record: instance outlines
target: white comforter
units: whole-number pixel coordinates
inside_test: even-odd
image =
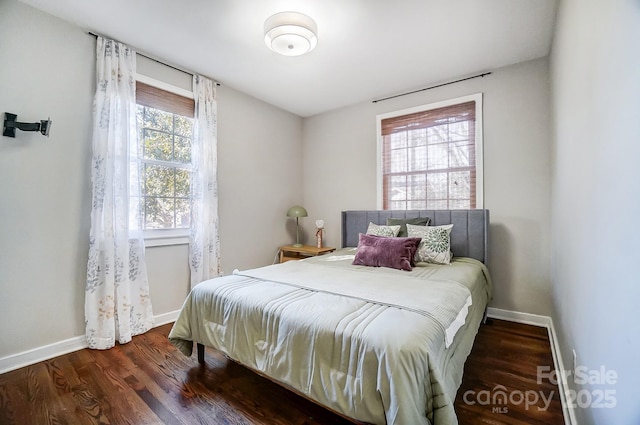
[[[483,265],[475,260],[458,259],[448,266],[430,265],[416,268],[411,272],[349,265],[351,261],[342,250],[333,256],[325,256],[247,271],[203,282],[190,293],[169,336],[170,340],[186,355],[191,355],[193,341],[219,349],[233,359],[291,387],[322,404],[349,417],[374,424],[457,424],[453,403],[462,372],[462,363],[449,360],[455,345],[447,349],[453,338],[446,333],[468,308],[470,293],[482,294],[479,308],[483,309],[490,291],[487,272]]]

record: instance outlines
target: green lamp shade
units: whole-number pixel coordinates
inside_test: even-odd
[[[304,217],[308,216],[308,214],[305,208],[301,206],[297,205],[292,207],[287,211],[287,216],[290,217]]]

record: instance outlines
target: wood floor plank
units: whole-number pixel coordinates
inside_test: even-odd
[[[177,423],[188,425],[200,422],[200,417],[188,406],[181,402],[180,387],[181,380],[177,378],[167,380],[162,378],[156,379],[138,366],[121,350],[109,350],[108,355],[97,357],[96,361],[104,367],[109,364],[111,368],[111,379],[117,380],[133,389],[136,393],[164,423]],[[175,374],[184,374],[184,366],[174,368]]]
[[[539,327],[498,320],[489,319],[488,323],[480,328],[474,347],[466,363],[463,382],[457,394],[456,409],[461,425],[472,424],[521,425],[519,424],[544,425],[564,424],[558,387],[548,382],[538,383],[538,367],[549,367],[553,370],[553,360],[547,330]]]
[[[185,412],[200,411],[201,416],[215,415],[219,412],[226,412],[223,416],[234,417],[234,412],[225,398],[220,396],[223,391],[209,391],[205,388],[199,387],[194,387],[194,383],[199,385],[200,379],[195,379],[192,384],[189,380],[190,372],[195,368],[199,370],[204,369],[192,359],[182,356],[155,356],[146,349],[154,345],[153,339],[157,336],[158,342],[163,345],[166,354],[166,336],[158,334],[147,333],[143,342],[142,338],[138,338],[136,344],[128,344],[122,352],[132,363],[148,377],[147,383],[157,383],[166,394],[173,394],[179,396],[174,402],[180,402],[181,409],[178,413],[185,416]]]
[[[68,382],[70,393],[68,397],[65,397],[65,401],[70,404],[73,410],[73,416],[77,422],[75,423],[92,424],[108,423],[107,418],[102,415],[99,400],[95,390],[92,386],[92,382],[88,382],[80,376],[79,372],[86,363],[90,355],[86,350],[82,350],[53,360],[59,362],[63,362],[61,368],[64,372],[66,381]]]
[[[352,425],[350,421],[319,406],[229,360],[216,350],[206,349],[205,366],[198,364],[195,356],[185,357],[166,339],[172,325],[164,325],[135,338],[129,343],[105,351],[83,350],[0,375],[0,424],[14,425],[69,424],[93,424],[116,425],[126,424],[211,425]],[[461,425],[548,425],[563,424],[562,410],[557,387],[548,382],[537,383],[537,366],[554,366],[546,329],[498,320],[489,320],[488,324],[481,326],[473,350],[466,363],[464,377],[455,405]],[[512,396],[519,393],[552,395],[549,406],[539,398],[528,405],[516,398],[503,403],[497,396],[499,391]],[[480,403],[478,396],[482,391],[489,396],[489,403]]]
[[[19,404],[11,400],[11,395],[9,390],[10,382],[5,381],[0,382],[0,424],[9,424],[18,423],[18,418],[17,420],[15,406]]]

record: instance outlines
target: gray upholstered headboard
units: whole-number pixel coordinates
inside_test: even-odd
[[[359,233],[366,233],[369,222],[385,226],[388,217],[401,218],[430,217],[430,225],[434,226],[448,224],[454,224],[451,234],[451,249],[455,256],[474,258],[486,264],[488,260],[489,226],[489,210],[483,209],[466,210],[376,210],[342,211],[342,247],[354,247],[358,245]]]

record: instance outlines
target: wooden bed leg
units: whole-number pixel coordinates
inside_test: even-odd
[[[488,306],[487,309],[486,307],[483,315],[482,324],[487,324],[488,314]]]
[[[197,354],[198,362],[202,365],[206,364],[205,363],[204,355],[205,353],[205,347],[203,344],[199,343],[197,343]]]

